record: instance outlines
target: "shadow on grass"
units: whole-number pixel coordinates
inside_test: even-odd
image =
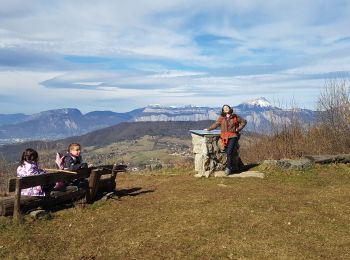
[[[67,209],[72,208],[74,208],[78,202],[76,201],[70,201],[72,202],[61,203],[63,204],[58,204],[53,206],[41,207],[34,209],[29,210],[27,213],[28,214],[29,212],[34,210],[41,209],[41,208],[45,210],[53,213],[56,212]]]
[[[244,165],[244,171],[247,171],[255,167],[259,166],[259,164],[257,163],[250,163],[252,164],[248,164]]]
[[[125,189],[121,189],[116,191],[115,193],[119,198],[127,196],[137,196],[143,194],[150,193],[155,191],[154,189],[152,190],[148,190],[140,191],[143,189],[140,187],[134,187],[136,188]]]
[[[110,192],[99,192],[96,196],[94,200],[95,201],[101,200],[114,199],[118,200],[122,198],[122,197],[131,196],[136,196],[152,192],[156,191],[154,190],[148,190],[140,191],[143,189],[140,187],[136,187],[132,188],[126,189],[121,189]]]
[[[136,196],[153,192],[155,191],[155,189],[149,190],[143,190],[143,192],[141,187],[133,187],[135,188],[123,189],[117,190],[109,193],[109,197],[107,192],[101,192],[97,194],[96,195],[93,202],[94,202],[98,201],[102,199],[102,201],[105,196],[108,196],[107,200],[108,199],[116,199],[118,200],[123,197],[130,196]],[[40,207],[32,209],[25,211],[26,215],[27,214],[34,210],[43,209],[47,211],[54,212],[55,212],[71,208],[73,208],[79,205],[83,207],[86,205],[84,198],[79,198],[81,199],[77,199],[69,201],[68,201],[54,205],[43,205]]]

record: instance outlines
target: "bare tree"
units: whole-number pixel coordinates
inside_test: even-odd
[[[328,135],[327,137],[331,143],[330,146],[333,147],[334,152],[348,152],[350,145],[350,116],[349,81],[345,79],[330,79],[325,82],[325,86],[319,97],[318,102],[317,108],[322,111],[319,122],[319,126],[327,130]]]

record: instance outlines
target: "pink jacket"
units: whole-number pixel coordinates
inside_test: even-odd
[[[46,172],[41,169],[39,169],[38,164],[33,162],[31,163],[25,161],[23,165],[17,167],[17,177],[23,177],[32,175],[41,174],[45,173]],[[35,186],[37,187],[33,187],[21,190],[21,195],[32,196],[45,196],[45,192],[43,191],[41,186]]]

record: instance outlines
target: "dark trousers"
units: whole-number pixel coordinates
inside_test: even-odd
[[[238,137],[232,137],[234,138],[229,138],[228,144],[225,148],[225,150],[227,157],[227,166],[226,166],[231,172],[233,171],[237,171],[237,165],[233,165],[235,164],[234,156],[235,158],[237,156],[238,148]]]

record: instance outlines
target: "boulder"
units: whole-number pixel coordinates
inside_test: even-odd
[[[350,163],[350,154],[339,154],[337,155],[311,155],[305,157],[316,163],[320,164],[337,163]]]
[[[277,161],[277,165],[279,168],[286,169],[303,170],[311,168],[313,166],[313,162],[309,159],[305,158],[302,158],[298,159],[284,159]]]
[[[37,210],[31,211],[30,214],[31,218],[36,219],[41,219],[46,217],[47,213],[45,210],[39,209]]]
[[[216,171],[215,173],[214,171],[214,176],[217,177],[237,178],[243,178],[250,177],[259,178],[263,178],[265,177],[264,173],[256,171],[244,171],[244,172],[227,175],[226,176],[224,171]]]
[[[102,199],[100,200],[105,201],[106,201],[114,197],[115,195],[115,191],[107,193],[102,197]]]

